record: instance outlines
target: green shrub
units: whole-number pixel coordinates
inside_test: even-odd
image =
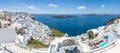
[[[52,35],[50,36],[59,37],[63,37],[64,35],[65,34],[60,31],[56,29],[52,28],[49,29],[52,31]]]
[[[32,47],[39,48],[46,48],[50,46],[46,44],[45,44],[38,40],[36,40],[31,36],[29,40],[28,41],[27,45]]]
[[[94,31],[88,31],[88,33],[87,34],[89,39],[94,39],[93,32]]]

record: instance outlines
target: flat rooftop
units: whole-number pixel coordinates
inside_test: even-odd
[[[17,35],[15,31],[15,28],[0,28],[0,43],[11,43],[15,42],[16,36]]]

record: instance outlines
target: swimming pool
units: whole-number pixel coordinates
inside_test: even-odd
[[[105,47],[104,46],[108,45],[108,42],[103,42],[102,43],[101,42],[99,46],[101,47]]]

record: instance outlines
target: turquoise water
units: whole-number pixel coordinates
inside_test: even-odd
[[[54,15],[57,15],[55,14],[33,14],[33,15],[37,21],[42,22],[44,24],[49,26],[50,27],[55,28],[65,33],[67,33],[71,36],[75,36],[79,34],[86,33],[86,31],[90,29],[97,28],[97,27],[105,25],[106,22],[111,19],[115,17],[117,17],[117,15],[103,16],[97,16],[99,15],[95,16],[89,16],[77,14],[69,14],[76,17],[70,18],[58,18],[60,19],[51,17]],[[61,15],[60,13],[59,15]]]
[[[100,47],[104,47],[104,46],[108,45],[108,42],[102,42],[100,45]]]

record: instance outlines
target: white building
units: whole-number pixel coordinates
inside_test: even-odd
[[[9,26],[10,26],[11,23],[8,21],[6,21],[0,20],[0,26],[1,28],[5,28]]]

